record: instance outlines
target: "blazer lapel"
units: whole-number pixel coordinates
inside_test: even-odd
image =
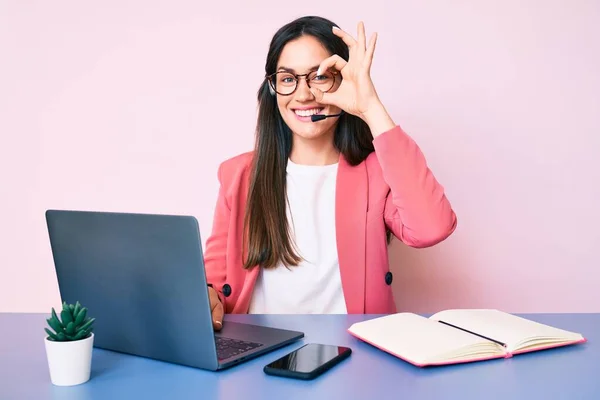
[[[364,162],[354,167],[349,164],[341,154],[340,157],[336,185],[336,234],[338,255],[341,278],[348,314],[364,313],[365,307],[365,255],[366,215],[368,200],[367,191],[368,179],[366,166]]]

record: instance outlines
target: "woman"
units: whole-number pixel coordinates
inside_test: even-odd
[[[410,247],[424,248],[439,243],[455,230],[456,218],[442,187],[433,176],[419,147],[389,116],[379,98],[370,77],[370,69],[376,42],[376,34],[366,43],[364,26],[360,22],[356,40],[329,20],[318,17],[303,17],[283,26],[272,38],[265,66],[266,77],[258,91],[259,110],[255,150],[224,161],[218,168],[220,187],[211,236],[206,240],[205,263],[215,330],[221,328],[224,313],[395,313],[387,251],[390,232]],[[314,114],[330,117],[314,121]]]

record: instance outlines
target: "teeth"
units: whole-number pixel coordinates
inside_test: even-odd
[[[297,115],[305,117],[313,115],[318,113],[324,109],[322,108],[315,108],[317,109],[303,110],[295,110],[295,112]]]

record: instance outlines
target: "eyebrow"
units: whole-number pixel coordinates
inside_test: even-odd
[[[287,67],[283,66],[281,66],[276,70],[280,71],[284,71],[292,73],[295,73],[295,70],[292,68]],[[317,70],[319,68],[319,64],[308,69],[309,73],[310,72]]]

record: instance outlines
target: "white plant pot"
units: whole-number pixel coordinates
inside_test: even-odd
[[[78,385],[87,382],[90,378],[94,334],[92,333],[90,337],[81,340],[66,342],[51,341],[46,336],[45,345],[47,358],[51,380],[54,385],[61,386],[69,386]]]

